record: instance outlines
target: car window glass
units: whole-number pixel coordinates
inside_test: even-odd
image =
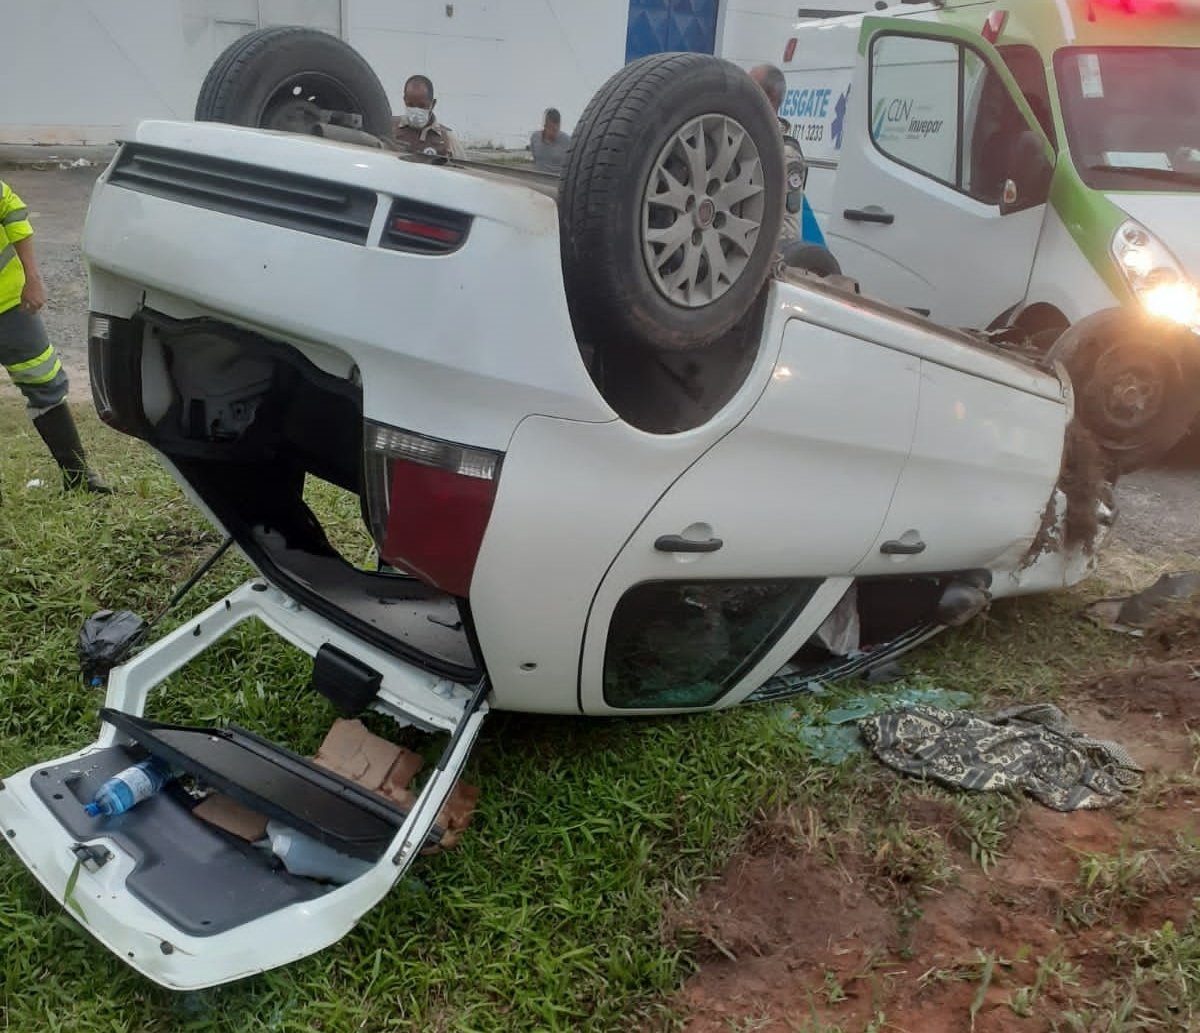
[[[872,138],[881,152],[891,158],[950,185],[958,185],[958,106],[961,48],[953,42],[887,34],[876,39],[872,44],[870,105]]]
[[[609,706],[624,708],[704,707],[712,704],[737,685],[796,620],[821,582],[816,580],[688,582],[680,581],[645,582],[632,588],[620,600],[611,619],[604,665],[604,696]]]
[[[884,34],[872,42],[871,91],[872,136],[881,153],[989,205],[1001,203],[1007,181],[1021,172],[1017,165],[1041,147],[1040,138],[1020,111],[1001,75],[974,49],[946,40]]]
[[[989,204],[999,204],[1006,180],[1019,176],[1018,156],[1037,150],[1037,134],[1031,127],[1010,94],[999,74],[974,52],[965,49],[962,66],[963,98],[963,114],[962,137],[964,148],[960,188],[974,198]]]
[[[1106,46],[1094,48],[1063,48],[1055,54],[1056,81],[1065,132],[1064,145],[1069,147],[1076,168],[1088,187],[1099,190],[1143,191],[1161,193],[1200,193],[1200,89],[1200,49],[1189,47],[1128,47]]]
[[[1023,44],[1001,46],[998,50],[1051,143],[1057,148],[1057,138],[1050,106],[1049,88],[1044,64],[1040,54],[1031,46]]]

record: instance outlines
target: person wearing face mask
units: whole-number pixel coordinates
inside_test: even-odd
[[[437,121],[434,110],[436,102],[433,85],[430,79],[422,75],[413,75],[406,81],[403,94],[405,110],[403,114],[393,119],[394,142],[400,150],[409,153],[460,159],[465,158],[465,153],[450,130]]]

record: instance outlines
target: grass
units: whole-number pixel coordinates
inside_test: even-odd
[[[1089,996],[1084,1005],[1066,1012],[1054,1029],[1068,1033],[1136,1033],[1149,1030],[1188,1031],[1200,1028],[1200,913],[1194,900],[1191,916],[1180,928],[1169,920],[1149,932],[1120,935],[1111,950],[1123,975]]]
[[[343,941],[312,959],[227,987],[185,995],[160,991],[112,957],[49,898],[9,852],[0,850],[0,1027],[17,1031],[166,1031],[607,1030],[672,1026],[671,997],[695,965],[687,948],[661,932],[664,902],[686,899],[721,869],[757,815],[784,809],[804,817],[795,834],[834,859],[850,836],[898,890],[896,906],[916,919],[920,893],[953,877],[943,841],[920,832],[905,815],[909,798],[935,796],[957,808],[956,825],[984,867],[997,859],[1017,811],[1011,802],[958,797],[883,776],[865,759],[831,769],[813,763],[773,706],[715,715],[661,720],[589,721],[495,714],[489,721],[466,777],[483,788],[475,823],[459,850],[425,861]],[[60,755],[93,740],[99,696],[78,678],[74,642],[82,618],[103,606],[152,613],[218,540],[144,449],[79,414],[97,465],[121,492],[110,500],[60,494],[51,464],[16,401],[0,400],[0,699],[0,773]],[[1054,698],[1063,683],[1120,657],[1126,645],[1076,620],[1077,595],[1019,601],[922,651],[918,665],[935,684],[1008,700]],[[259,628],[244,627],[175,677],[155,704],[155,715],[189,722],[229,718],[302,751],[313,750],[334,715],[321,699],[304,694],[308,660]],[[351,557],[369,552],[354,499],[317,487],[310,497]],[[248,567],[230,555],[166,626],[210,603],[248,577]],[[1145,968],[1144,981],[1171,993],[1187,950],[1165,936],[1147,947],[1171,962]]]

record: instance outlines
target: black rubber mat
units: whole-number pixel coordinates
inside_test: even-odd
[[[136,867],[125,883],[128,892],[185,934],[202,937],[224,932],[293,904],[321,896],[326,888],[312,880],[294,877],[274,867],[269,855],[221,832],[190,814],[190,798],[167,790],[149,798],[121,816],[91,818],[83,808],[106,779],[144,757],[123,747],[110,747],[83,758],[41,769],[32,780],[36,793],[60,824],[81,843],[105,836],[136,861]]]

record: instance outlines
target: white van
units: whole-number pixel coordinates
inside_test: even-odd
[[[880,13],[801,21],[783,48],[788,90],[780,114],[789,120],[809,159],[808,197],[829,248],[865,293],[947,324],[978,329],[1009,327],[1051,341],[1065,326],[1112,305],[1130,305],[1178,325],[1200,329],[1200,305],[1194,279],[1200,275],[1200,21],[1194,0],[950,0],[893,5]]]

